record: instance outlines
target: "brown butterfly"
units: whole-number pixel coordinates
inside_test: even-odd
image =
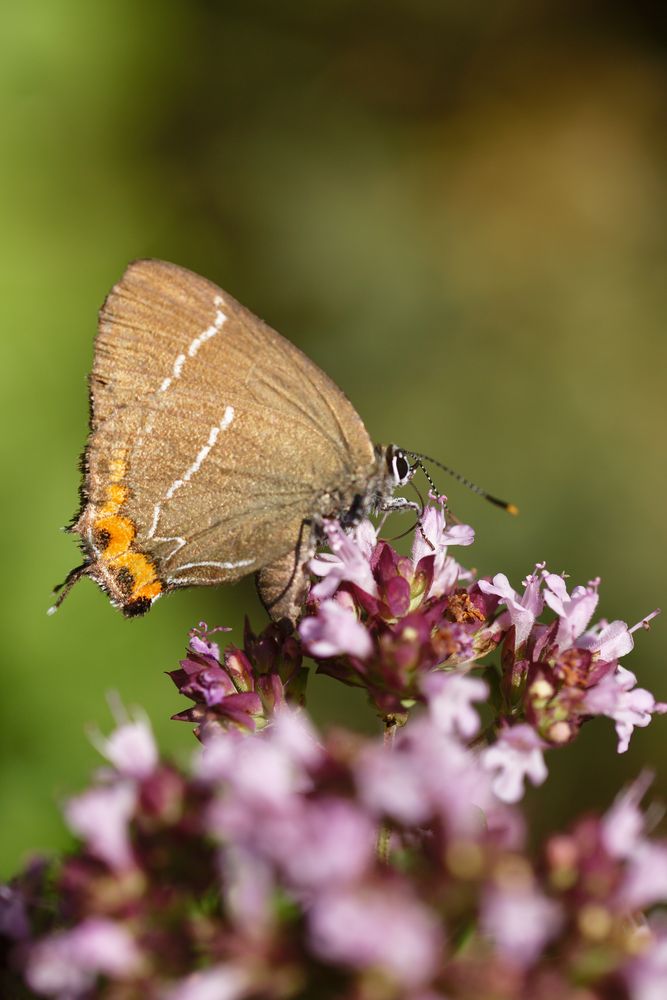
[[[306,565],[322,536],[322,525],[329,518],[351,527],[372,510],[421,509],[418,504],[392,495],[396,487],[409,481],[414,470],[398,446],[374,446],[357,412],[342,391],[298,349],[211,282],[179,266],[156,260],[133,261],[102,306],[90,385],[90,434],[83,459],[82,507],[70,530],[78,535],[86,560],[68,575],[53,611],[73,584],[84,575],[96,581],[126,616],[142,614],[166,591],[193,585],[218,585],[256,572],[259,595],[273,618],[296,619],[306,588]]]

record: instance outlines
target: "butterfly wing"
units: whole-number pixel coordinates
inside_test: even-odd
[[[84,507],[73,529],[81,535],[91,563],[90,572],[122,607],[141,599],[141,611],[155,590],[191,584],[209,584],[237,578],[274,562],[297,546],[307,519],[338,515],[351,504],[356,493],[365,492],[376,468],[374,449],[358,414],[338,387],[299,350],[212,283],[178,266],[144,259],[131,264],[102,307],[91,382],[91,434],[85,457]],[[120,572],[123,589],[116,586]]]

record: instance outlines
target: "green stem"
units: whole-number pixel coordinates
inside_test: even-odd
[[[387,865],[389,861],[391,830],[387,823],[383,822],[379,828],[376,851],[378,859],[381,864]],[[387,717],[384,721],[384,744],[385,752],[390,752],[392,751],[397,725],[396,721],[391,717]]]

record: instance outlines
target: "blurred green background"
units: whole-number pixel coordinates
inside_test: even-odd
[[[396,441],[436,456],[521,506],[522,517],[509,519],[450,482],[439,482],[457,513],[477,527],[477,545],[463,554],[482,572],[506,571],[516,586],[538,559],[571,574],[571,584],[602,576],[601,615],[634,622],[665,600],[665,314],[667,302],[667,17],[657,4],[550,0],[377,0],[289,0],[260,2],[25,0],[3,5],[0,37],[1,117],[1,384],[3,460],[2,685],[0,732],[1,872],[8,875],[30,851],[66,844],[56,802],[81,785],[98,758],[84,735],[88,723],[110,727],[104,693],[116,689],[127,703],[146,706],[163,745],[184,756],[194,744],[188,728],[168,720],[182,705],[163,671],[175,667],[191,625],[201,619],[240,627],[244,608],[263,622],[251,581],[224,590],[183,592],[158,603],[147,618],[126,622],[88,580],[78,585],[55,617],[46,617],[53,587],[77,561],[76,544],[59,530],[77,508],[78,460],[87,429],[87,385],[98,306],[130,258],[154,255],[189,266],[218,282],[309,353],[349,393],[376,441]],[[606,805],[619,785],[649,761],[667,794],[667,719],[636,733],[628,755],[618,758],[611,724],[593,722],[573,747],[549,756],[553,779],[529,798],[538,825],[553,826],[583,806]],[[626,661],[645,685],[667,699],[665,620],[660,620]],[[326,678],[313,684],[315,715],[369,724],[360,698]]]

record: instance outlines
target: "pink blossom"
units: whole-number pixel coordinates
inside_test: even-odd
[[[302,619],[299,628],[299,633],[308,652],[313,656],[327,658],[346,654],[365,659],[369,657],[373,650],[373,644],[369,634],[352,610],[333,599],[323,600],[319,606],[316,614]]]
[[[433,805],[431,796],[415,769],[411,754],[402,752],[402,748],[394,748],[389,753],[384,746],[370,744],[362,753],[355,773],[361,799],[378,816],[387,815],[407,825],[424,823],[432,814]]]
[[[295,763],[290,754],[274,744],[271,740],[247,739],[236,747],[236,751],[229,760],[229,770],[226,777],[236,793],[236,799],[240,807],[246,810],[256,807],[271,809],[281,809],[288,797],[304,788],[307,780],[301,767]]]
[[[583,633],[591,619],[599,600],[597,591],[598,581],[593,581],[587,587],[577,586],[569,596],[563,577],[551,573],[544,576],[544,599],[547,604],[559,617],[559,626],[555,642],[561,650],[567,649],[574,644],[575,639]]]
[[[617,620],[610,623],[602,622],[579,638],[577,644],[581,648],[587,649],[594,653],[597,653],[600,659],[609,662],[617,659],[629,653],[634,648],[634,642],[630,630],[625,622]]]
[[[612,857],[620,859],[629,858],[642,841],[645,828],[645,818],[639,807],[639,803],[654,778],[648,770],[642,774],[627,788],[617,795],[614,802],[601,821],[601,836],[605,848]]]
[[[269,822],[262,838],[267,854],[277,861],[293,886],[320,890],[326,886],[340,886],[357,879],[372,866],[375,857],[377,827],[359,807],[342,799],[326,798],[310,801],[302,800],[275,822]]]
[[[389,884],[335,890],[317,897],[309,914],[310,931],[313,948],[325,960],[341,963],[360,970],[380,969],[391,976],[402,986],[415,988],[428,983],[437,969],[442,944],[440,927],[433,915],[404,888]]]
[[[586,691],[584,702],[585,709],[592,715],[604,715],[613,719],[618,739],[617,752],[622,753],[627,750],[634,727],[644,727],[650,724],[652,713],[667,713],[667,704],[656,701],[654,697],[648,690],[636,687],[637,680],[635,674],[619,665],[615,672],[606,674],[599,682]]]
[[[519,801],[522,797],[524,780],[528,778],[535,785],[541,785],[548,776],[543,754],[546,745],[531,726],[525,723],[502,729],[495,743],[481,752],[482,767],[493,773],[493,791],[504,802],[511,803]]]
[[[362,799],[371,811],[380,816],[387,815],[402,823],[420,824],[432,817],[439,817],[446,828],[454,836],[474,836],[480,833],[484,813],[498,807],[491,789],[491,778],[482,770],[478,757],[455,739],[442,733],[429,718],[421,718],[413,721],[398,733],[393,747],[389,753],[383,746],[369,745],[361,755],[356,772],[356,778]]]
[[[510,961],[522,967],[530,966],[539,958],[545,946],[557,934],[562,922],[562,914],[558,904],[541,893],[530,883],[519,879],[515,884],[496,886],[488,892],[483,904],[481,919],[482,928],[493,940],[499,951]]]
[[[248,844],[260,844],[261,850],[271,852],[271,846],[265,847],[268,832],[290,817],[294,819],[299,810],[300,796],[308,792],[312,786],[311,768],[315,767],[322,753],[314,739],[311,728],[301,713],[284,707],[269,727],[256,736],[247,735],[239,739],[231,739],[228,733],[214,739],[204,750],[204,764],[199,773],[210,781],[223,782],[222,792],[209,810],[208,825],[212,835],[225,843],[230,838]]]
[[[377,596],[377,587],[371,569],[370,560],[376,541],[375,530],[370,521],[363,521],[355,530],[353,534],[346,534],[337,522],[325,522],[325,527],[331,552],[319,554],[309,562],[309,569],[322,580],[311,588],[311,595],[319,600],[323,600],[332,596],[342,582],[346,581],[354,583],[371,596]]]
[[[136,791],[134,785],[128,782],[123,782],[112,785],[97,787],[69,800],[65,807],[65,816],[68,824],[73,832],[84,839],[90,852],[108,864],[111,868],[123,868],[132,865],[132,855],[129,838],[128,825],[135,809],[136,801]]]
[[[285,719],[291,714],[283,712],[271,729],[266,731],[261,740],[250,738],[236,745],[234,756],[227,758],[229,770],[225,776],[229,787],[209,812],[210,831],[223,842],[228,859],[230,842],[244,845],[244,849],[260,858],[270,859],[283,872],[291,886],[300,889],[313,889],[328,884],[341,885],[360,876],[374,861],[377,832],[376,826],[360,808],[349,801],[331,796],[311,799],[305,796],[311,785],[303,770],[304,765],[315,764],[320,748],[298,745],[299,734],[291,723],[285,727]]]
[[[158,752],[147,716],[143,713],[137,713],[134,720],[127,719],[121,722],[113,733],[106,739],[99,734],[93,735],[93,742],[100,753],[107,758],[116,770],[123,776],[140,780],[149,776],[158,764]]]
[[[542,577],[540,571],[544,569],[542,564],[538,564],[536,568],[537,572],[526,577],[523,582],[524,592],[521,596],[512,588],[506,574],[497,574],[490,583],[485,580],[480,580],[478,586],[483,593],[496,595],[506,606],[509,623],[515,627],[515,648],[518,649],[527,641],[537,617],[541,613],[543,606],[543,599],[541,591]]]
[[[618,890],[617,902],[625,908],[632,910],[645,909],[657,903],[667,903],[667,844],[646,840],[640,842],[629,857],[622,885]]]
[[[236,753],[247,734],[238,730],[221,730],[211,729],[205,735],[202,750],[194,755],[194,768],[197,778],[204,782],[211,783],[225,779],[233,770]]]
[[[228,632],[232,630],[228,627],[224,626],[217,626],[209,628],[205,621],[200,621],[197,626],[193,627],[190,631],[189,636],[189,645],[192,650],[204,656],[210,656],[216,660],[220,661],[220,649],[218,644],[214,641],[210,639],[211,635],[217,632]]]
[[[323,750],[319,742],[317,733],[306,712],[290,708],[285,708],[276,715],[267,735],[267,739],[276,747],[290,758],[294,766],[304,769],[316,768],[323,755]]]
[[[268,802],[274,800],[279,803],[283,797],[305,786],[308,781],[306,774],[309,768],[316,765],[322,753],[315,731],[305,713],[284,706],[275,716],[270,726],[258,733],[256,739],[251,738],[253,734],[233,730],[216,732],[205,742],[202,753],[195,756],[195,766],[198,777],[205,782],[229,781],[250,798]]]
[[[484,701],[488,696],[489,691],[488,686],[483,680],[455,672],[431,671],[422,680],[421,687],[427,699],[430,715],[436,727],[445,734],[457,734],[466,739],[470,739],[478,733],[480,725],[479,716],[472,703],[476,701]]]
[[[412,564],[416,568],[421,558],[434,555],[433,576],[428,597],[439,596],[452,590],[457,584],[462,569],[447,552],[447,546],[452,545],[468,546],[474,542],[474,531],[471,526],[454,524],[450,526],[446,525],[445,511],[440,507],[427,506],[420,522],[421,531],[415,531],[411,556]]]
[[[238,929],[255,939],[260,938],[270,930],[275,920],[275,911],[272,904],[275,892],[275,884],[273,867],[268,859],[263,858],[248,844],[234,843],[230,841],[223,846],[220,855],[220,865],[226,896],[226,904],[230,917]]]
[[[421,531],[416,529],[414,536],[411,557],[414,567],[425,556],[434,555],[433,545],[437,554],[446,553],[446,546],[451,545],[469,546],[473,544],[475,536],[474,529],[469,525],[457,524],[447,525],[445,512],[442,507],[426,506],[420,522]]]
[[[112,921],[101,917],[91,917],[72,930],[55,933],[43,939],[32,948],[28,959],[27,978],[31,988],[41,995],[74,998],[81,996],[93,987],[98,975],[108,975],[122,980],[131,978],[137,973],[141,960],[140,952],[129,931]]]
[[[193,973],[174,987],[161,994],[162,1000],[238,1000],[250,992],[250,985],[248,972],[230,963]]]
[[[667,927],[663,919],[655,918],[649,922],[643,933],[648,939],[642,942],[644,946],[637,958],[628,964],[625,970],[625,977],[628,984],[631,1000],[664,1000],[667,980]]]

